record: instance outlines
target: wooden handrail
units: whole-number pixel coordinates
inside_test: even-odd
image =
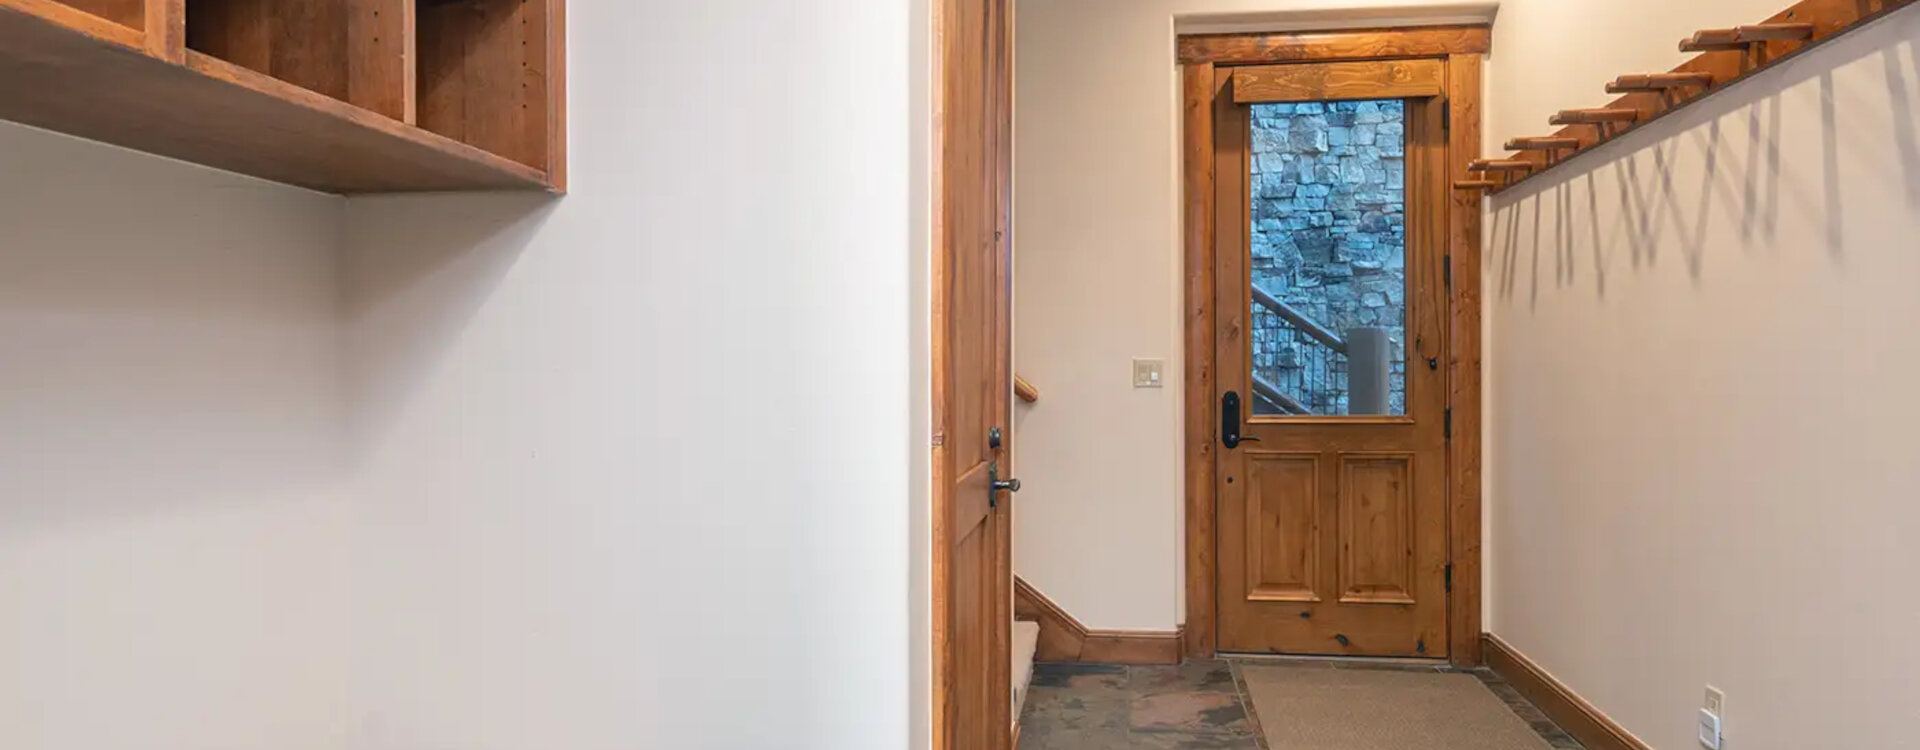
[[[1309,415],[1313,413],[1305,405],[1284,393],[1280,389],[1254,373],[1251,377],[1253,389],[1256,395],[1278,405],[1281,409],[1297,415]]]
[[[1016,375],[1014,379],[1014,392],[1021,401],[1028,403],[1033,403],[1037,401],[1040,395],[1038,390],[1031,384],[1022,377]]]
[[[1311,320],[1294,308],[1256,285],[1250,285],[1254,301],[1271,311],[1313,339],[1344,355],[1347,351],[1347,344],[1338,334]]]

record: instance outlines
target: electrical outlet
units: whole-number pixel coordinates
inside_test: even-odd
[[[1704,694],[1703,709],[1719,717],[1724,718],[1725,713],[1724,709],[1725,695],[1723,691],[1711,685],[1706,685]]]
[[[1163,388],[1163,380],[1164,360],[1156,359],[1141,359],[1137,358],[1132,361],[1133,384],[1134,388]]]

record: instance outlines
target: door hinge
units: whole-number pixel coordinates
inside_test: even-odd
[[[1446,290],[1450,293],[1453,289],[1453,274],[1450,254],[1443,255],[1443,280]]]
[[[1448,563],[1444,569],[1445,590],[1450,593],[1453,591],[1453,573],[1454,567],[1452,563]]]
[[[1452,407],[1447,407],[1444,412],[1443,425],[1443,435],[1446,440],[1451,440],[1453,433],[1453,424]]]
[[[1451,127],[1451,109],[1450,102],[1443,102],[1442,117],[1443,131],[1450,133]]]

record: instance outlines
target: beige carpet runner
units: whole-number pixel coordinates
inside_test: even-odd
[[[1549,746],[1472,675],[1431,672],[1380,671],[1243,663],[1241,667],[1246,689],[1271,750],[1545,750]]]

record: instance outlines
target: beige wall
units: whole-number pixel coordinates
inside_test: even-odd
[[[1016,198],[1016,368],[1044,392],[1038,405],[1016,407],[1018,469],[1027,486],[1019,497],[1015,570],[1089,627],[1170,630],[1181,621],[1180,294],[1177,67],[1174,62],[1174,29],[1275,28],[1482,20],[1491,15],[1487,3],[1390,3],[1252,0],[1023,0],[1017,7]],[[1132,389],[1129,366],[1135,357],[1165,359],[1167,379],[1162,389]]]
[[[349,731],[346,572],[351,550],[341,431],[338,242],[342,200],[0,123],[0,412],[0,747],[21,750],[272,747],[301,750],[340,749]]]
[[[1490,360],[1494,611],[1489,627],[1656,748],[1690,748],[1704,683],[1726,689],[1728,746],[1751,750],[1908,747],[1914,705],[1920,702],[1920,647],[1910,635],[1920,611],[1906,592],[1920,563],[1920,461],[1913,460],[1920,309],[1920,104],[1920,10],[1911,9],[1758,77],[1489,202],[1488,300],[1496,344]],[[1665,69],[1680,59],[1671,43],[1695,27],[1759,20],[1782,5],[1773,1],[1580,3],[1512,0],[1501,11],[1491,74],[1494,136],[1541,133],[1550,110],[1602,102],[1601,83],[1616,73]]]

